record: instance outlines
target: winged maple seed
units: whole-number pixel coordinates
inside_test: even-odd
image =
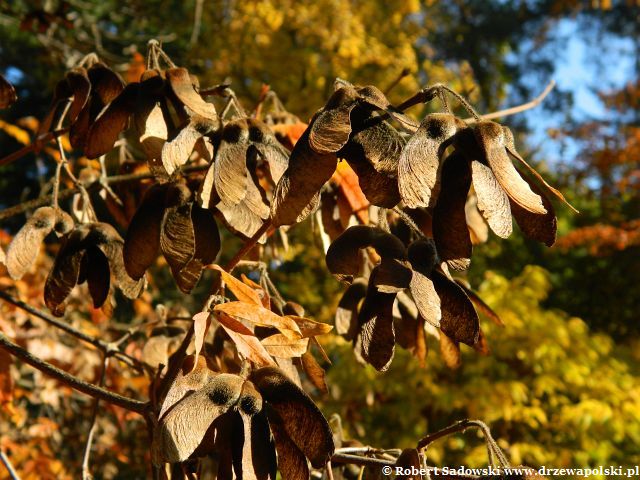
[[[191,190],[185,181],[179,180],[173,182],[154,185],[147,191],[129,226],[124,245],[124,262],[126,270],[133,279],[143,278],[145,271],[152,265],[160,250],[168,263],[177,286],[187,294],[195,287],[205,266],[213,263],[220,249],[220,239],[217,226],[212,214],[209,210],[201,208],[197,203]]]
[[[0,108],[5,109],[11,106],[17,99],[17,95],[14,88],[12,84],[7,81],[4,76],[0,75]]]
[[[46,278],[44,294],[47,307],[56,315],[63,315],[65,307],[65,301],[76,284],[87,282],[94,307],[99,308],[104,304],[110,294],[112,277],[116,286],[130,299],[138,298],[145,284],[145,279],[133,279],[126,272],[122,254],[123,240],[114,228],[109,224],[97,222],[79,225],[65,237],[56,257],[53,267]]]
[[[414,240],[407,248],[399,238],[378,228],[362,226],[355,226],[349,228],[333,242],[326,255],[327,268],[338,278],[351,284],[341,299],[336,315],[336,327],[338,332],[354,342],[356,354],[382,372],[388,368],[393,358],[396,339],[396,327],[401,326],[403,330],[399,335],[411,349],[416,345],[416,325],[420,324],[420,330],[424,330],[425,323],[438,329],[456,344],[460,342],[477,348],[481,335],[478,316],[469,297],[463,288],[454,281],[439,266],[440,261],[433,241],[425,239]],[[412,319],[403,318],[399,311],[393,312],[399,296],[405,289],[411,294],[410,307],[416,308]],[[366,266],[377,262],[367,276]],[[374,249],[375,255],[370,252],[362,255],[368,249]]]
[[[202,357],[196,361],[192,356],[187,361],[166,395],[160,410],[158,425],[154,433],[152,449],[155,463],[173,463],[214,453],[219,456],[218,475],[224,472],[234,472],[238,477],[275,478],[277,468],[284,479],[309,478],[308,460],[314,468],[321,468],[327,463],[334,451],[333,437],[327,421],[308,395],[281,370],[275,367],[265,367],[252,370],[246,377],[211,371]]]

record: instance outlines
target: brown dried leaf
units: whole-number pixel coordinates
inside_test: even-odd
[[[180,167],[188,161],[193,151],[197,141],[204,135],[211,133],[216,128],[219,123],[217,120],[213,121],[208,118],[193,115],[187,125],[182,128],[174,138],[164,143],[161,156],[163,165],[167,173],[171,175]]]
[[[292,338],[282,334],[275,334],[261,340],[261,342],[269,354],[275,357],[282,358],[286,358],[299,357],[307,351],[309,343],[309,338]]]
[[[462,154],[454,153],[445,160],[442,170],[442,188],[433,211],[433,235],[437,251],[442,261],[446,261],[449,267],[455,270],[466,270],[470,265],[472,250],[472,245],[466,220],[465,207],[468,192],[471,185],[471,170],[470,163]]]
[[[476,343],[479,333],[479,320],[476,312],[471,302],[461,287],[457,284],[449,279],[442,273],[436,270],[431,278],[441,302],[441,309],[442,317],[440,323],[440,330],[453,340],[459,342],[472,346]]]
[[[222,279],[226,285],[239,301],[248,304],[253,304],[258,306],[262,306],[262,302],[257,291],[242,282],[227,272],[221,267],[217,265],[212,265],[211,268],[220,272]]]
[[[153,449],[157,460],[173,463],[184,461],[195,451],[213,422],[237,403],[240,398],[243,382],[243,378],[230,374],[217,374],[204,387],[185,397],[166,413],[159,423],[157,431],[154,436],[154,444]]]
[[[363,109],[355,109],[352,115],[353,133],[348,143],[338,153],[339,157],[345,158],[357,175],[359,180],[359,185],[366,198],[373,204],[385,208],[392,208],[400,202],[397,177],[399,159],[405,143],[399,133],[380,116],[373,116],[370,112]]]
[[[304,480],[310,478],[310,474],[309,469],[305,455],[289,436],[283,421],[275,410],[267,404],[267,411],[269,420],[269,424],[274,440],[277,453],[277,465],[283,480]]]
[[[413,448],[404,449],[396,461],[396,467],[400,467],[403,469],[409,469],[414,470],[419,472],[423,468],[418,451],[417,449]],[[400,475],[396,476],[396,480],[421,480],[422,476],[418,473],[416,476],[410,475]]]
[[[547,214],[535,214],[521,207],[515,202],[510,200],[511,211],[520,229],[527,238],[541,242],[550,247],[555,243],[557,230],[557,220],[554,208],[549,199],[541,190],[537,185],[525,177],[525,180],[534,192],[538,194],[542,199],[543,204],[547,211]]]
[[[256,305],[239,301],[237,302],[230,302],[219,304],[214,307],[215,312],[220,311],[236,318],[245,320],[253,324],[257,325],[277,328],[286,338],[296,340],[301,338],[301,333],[297,324],[292,318],[287,316],[283,317],[276,314],[260,305]]]
[[[373,285],[377,267],[372,270],[369,285],[366,296],[358,315],[359,330],[357,335],[355,348],[362,358],[379,371],[386,371],[390,365],[394,355],[395,347],[395,334],[393,318],[393,306],[395,299],[395,294],[383,293],[378,291]]]
[[[87,263],[86,270],[86,279],[88,284],[88,288],[92,299],[94,308],[100,308],[105,302],[109,294],[110,286],[110,274],[109,261],[99,248],[95,247],[89,247],[82,260]]]
[[[209,312],[199,312],[193,316],[194,340],[194,355],[196,362],[199,360],[199,356],[203,346],[205,337],[211,323],[211,317]],[[194,370],[197,365],[194,361]]]
[[[348,141],[351,130],[350,114],[355,106],[357,94],[353,88],[340,88],[334,92],[323,109],[320,110],[315,118],[310,124],[309,143],[312,149],[319,153],[324,154],[334,153],[341,149]]]
[[[73,96],[72,102],[67,113],[67,118],[71,124],[76,120],[79,114],[88,102],[91,89],[91,84],[86,69],[82,67],[78,67],[73,69],[66,74],[65,78],[69,86],[69,88]]]
[[[122,92],[102,111],[88,130],[86,141],[84,148],[86,156],[91,159],[97,158],[102,155],[107,153],[112,149],[120,134],[126,128],[130,116],[134,113],[140,92],[140,83],[133,83],[126,86]]]
[[[460,350],[458,343],[454,341],[441,332],[440,334],[439,341],[440,351],[444,362],[447,367],[454,370],[459,368],[462,363],[461,357]]]
[[[473,186],[477,197],[477,205],[479,210],[489,225],[492,231],[501,238],[508,238],[512,232],[512,227],[511,211],[509,202],[509,198],[499,184],[490,168],[478,161],[471,161]]]
[[[480,121],[474,127],[474,133],[487,162],[499,183],[510,198],[521,207],[533,213],[540,214],[545,214],[546,210],[539,195],[534,193],[515,168],[507,153],[505,135],[501,126],[495,122],[487,121]]]
[[[453,115],[446,113],[435,113],[426,116],[419,128],[408,141],[400,156],[398,167],[398,181],[401,198],[408,208],[428,207],[432,201],[432,193],[436,186],[440,167],[440,159],[443,153],[460,126],[459,122]]]
[[[343,281],[351,282],[355,276],[360,275],[361,263],[359,250],[368,247],[373,247],[381,257],[387,257],[406,261],[406,251],[403,243],[396,237],[377,227],[359,226],[353,226],[344,231],[330,246],[326,255],[326,263],[330,272]]]
[[[227,314],[221,311],[214,311],[215,317],[220,323],[235,345],[239,353],[244,357],[259,365],[273,365],[274,361],[252,331],[239,321]]]
[[[169,409],[175,405],[189,393],[201,389],[208,381],[214,373],[208,368],[204,357],[188,356],[185,360],[182,367],[168,391],[162,404],[158,418],[161,419]]]
[[[266,367],[252,371],[249,377],[270,407],[268,411],[270,425],[282,425],[284,432],[310,461],[314,468],[321,468],[327,463],[334,451],[334,446],[332,433],[326,420],[318,408],[307,394],[290,380],[286,376],[282,371],[274,367]],[[276,445],[279,440],[276,436]]]
[[[325,334],[332,330],[332,326],[323,322],[319,322],[303,317],[295,315],[286,315],[286,317],[294,321],[300,330],[302,338],[309,338]],[[285,303],[284,314],[288,311]]]
[[[266,414],[262,412],[252,416],[241,414],[234,414],[233,443],[233,466],[237,478],[244,480],[275,480],[277,465],[275,446],[270,433],[269,426]]]
[[[171,68],[165,71],[166,77],[170,85],[173,92],[180,101],[195,114],[215,122],[215,130],[219,125],[219,118],[213,104],[206,102],[196,91],[193,85],[192,80],[186,68]]]
[[[272,226],[290,225],[298,223],[308,216],[317,206],[320,191],[322,187],[331,177],[336,170],[337,160],[335,154],[321,154],[314,151],[309,144],[309,137],[310,127],[305,132],[296,144],[290,156],[288,167],[284,172],[276,187],[271,208]]]
[[[4,76],[0,75],[0,108],[3,109],[7,108],[13,104],[17,100],[17,96],[14,88],[12,84],[7,81]]]
[[[14,280],[18,280],[32,267],[35,262],[42,243],[47,235],[51,232],[54,227],[56,216],[56,212],[54,208],[50,207],[42,207],[37,209],[15,236],[7,249],[5,263],[9,274]]]
[[[328,393],[328,388],[325,379],[325,371],[319,364],[309,349],[301,357],[301,363],[305,373],[310,382],[320,391],[323,393]]]
[[[569,203],[561,192],[550,185],[545,180],[533,167],[531,167],[517,151],[515,147],[515,142],[513,134],[509,128],[505,126],[502,126],[505,136],[505,141],[507,152],[512,156],[518,159],[536,179],[542,183],[550,193],[576,213],[580,213]]]
[[[139,279],[143,277],[146,271],[152,264],[157,256],[160,249],[160,239],[161,225],[165,210],[165,200],[169,184],[153,184],[145,194],[128,227],[123,251],[125,266],[128,273],[133,279]]]

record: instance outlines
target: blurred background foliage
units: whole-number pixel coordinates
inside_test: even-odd
[[[577,216],[559,206],[559,243],[551,249],[529,242],[516,232],[507,242],[493,238],[476,250],[468,279],[501,312],[507,327],[485,326],[493,355],[484,358],[466,351],[461,369],[451,372],[432,351],[423,370],[409,355],[401,355],[385,376],[356,365],[350,349],[337,338],[326,340],[335,365],[328,371],[332,394],[322,401],[328,410],[341,413],[348,433],[364,442],[387,447],[408,445],[422,435],[467,415],[489,422],[515,462],[557,465],[640,464],[639,376],[636,339],[640,328],[640,7],[637,1],[518,0],[390,1],[327,0],[185,1],[131,0],[125,3],[112,0],[0,0],[0,72],[15,84],[20,100],[0,117],[0,151],[3,156],[20,148],[30,132],[27,117],[43,118],[56,82],[85,55],[93,50],[130,82],[140,78],[148,39],[157,38],[175,62],[197,73],[203,86],[229,81],[247,108],[256,104],[263,82],[277,92],[287,109],[305,121],[328,98],[335,77],[388,89],[390,99],[397,103],[428,83],[443,82],[468,97],[482,113],[531,100],[561,70],[566,77],[538,109],[505,121],[516,130],[520,147],[551,182],[557,184],[581,213]],[[317,318],[330,322],[341,286],[326,274],[321,246],[308,223],[291,230],[291,249],[273,275],[284,295],[301,303]],[[42,153],[0,168],[0,205],[2,209],[38,195],[53,162]],[[484,451],[474,433],[439,443],[429,452],[435,462],[476,464],[484,462]],[[580,70],[568,73],[560,67],[573,53],[568,40],[579,42],[587,53],[581,57]],[[587,76],[592,96],[586,100],[573,86]],[[11,231],[25,219],[16,217],[1,227]]]

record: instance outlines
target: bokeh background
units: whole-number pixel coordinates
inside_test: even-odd
[[[403,351],[385,375],[356,364],[350,346],[335,336],[324,341],[334,364],[328,368],[329,394],[317,397],[326,414],[339,413],[347,436],[378,447],[408,447],[425,434],[467,417],[486,421],[514,464],[558,466],[640,465],[640,32],[640,5],[637,1],[509,0],[393,0],[119,1],[103,0],[0,1],[0,72],[15,85],[20,100],[10,109],[0,112],[0,157],[28,144],[34,120],[45,116],[55,83],[87,53],[94,51],[130,82],[140,78],[148,39],[157,38],[174,61],[198,75],[203,86],[229,82],[245,105],[255,105],[264,83],[277,93],[286,108],[305,122],[329,97],[335,77],[388,89],[391,102],[400,102],[422,87],[441,81],[467,97],[482,114],[530,101],[553,79],[558,85],[539,107],[502,120],[517,134],[518,148],[549,181],[561,189],[580,214],[558,207],[559,239],[552,249],[526,240],[517,232],[507,241],[493,237],[476,249],[467,280],[503,318],[506,328],[486,327],[491,356],[464,350],[460,368],[447,368],[432,344],[424,366]],[[3,413],[2,442],[12,443],[25,478],[65,478],[78,471],[80,458],[73,446],[84,436],[90,403],[77,400],[35,374]],[[299,302],[317,319],[331,322],[342,286],[326,273],[321,245],[308,225],[291,231],[291,248],[273,276],[285,296]],[[112,422],[101,427],[94,463],[102,462],[101,478],[137,478],[145,473],[136,458],[146,441],[122,413],[109,412]],[[0,208],[5,208],[38,196],[53,163],[44,151],[0,168]],[[452,437],[429,448],[429,459],[438,465],[486,465],[486,450],[476,434]],[[3,246],[25,217],[15,217],[0,223]],[[169,281],[152,301],[180,301],[176,288]]]

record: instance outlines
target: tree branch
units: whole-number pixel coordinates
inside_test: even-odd
[[[96,425],[98,415],[100,399],[96,398],[93,406],[91,424],[88,434],[83,457],[82,468],[82,476],[83,480],[92,480],[92,476],[90,472],[89,462],[94,435],[95,435]],[[99,386],[103,388],[105,380],[109,357],[103,355],[103,359],[99,381]]]
[[[78,330],[67,323],[63,322],[48,314],[10,295],[5,290],[0,290],[0,298],[37,317],[68,334],[77,338],[95,347],[107,356],[114,356],[128,365],[142,371],[148,366],[143,362],[120,351],[115,344],[108,342],[102,340],[86,334]]]
[[[20,480],[20,478],[9,459],[5,453],[3,449],[0,449],[0,460],[4,465],[8,472],[11,479],[14,480]]]
[[[101,399],[107,402],[137,413],[144,415],[147,411],[149,407],[149,403],[123,396],[82,380],[40,359],[18,345],[9,340],[3,333],[0,333],[0,347],[26,363],[37,369],[45,374],[54,378],[74,389],[92,397]]]
[[[43,134],[37,137],[34,142],[0,159],[0,167],[11,163],[42,146],[43,144],[68,132],[68,127]]]
[[[47,195],[31,200],[27,201],[0,211],[0,221],[39,207],[50,204],[54,195]],[[85,186],[86,189],[95,188],[100,188],[102,182],[109,185],[121,183],[133,182],[141,180],[154,178],[153,173],[149,173],[126,174],[97,179]],[[58,193],[58,199],[66,199],[81,191],[78,187],[63,190]],[[208,164],[206,165],[194,165],[183,168],[182,172],[186,174],[205,170],[209,168]]]

